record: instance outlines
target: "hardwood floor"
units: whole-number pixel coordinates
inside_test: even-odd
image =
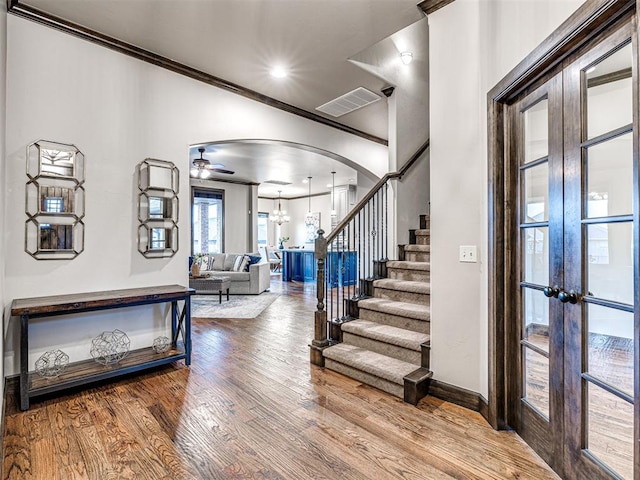
[[[309,343],[312,336],[312,313],[315,308],[315,285],[282,284],[273,276],[272,290],[286,292],[256,319],[193,319],[193,361],[190,368],[177,364],[75,393],[32,403],[31,409],[20,413],[15,392],[7,392],[4,443],[3,478],[25,480],[108,479],[165,480],[188,479],[479,479],[552,479],[558,477],[512,432],[494,432],[479,414],[427,396],[415,408],[389,395],[309,363]]]

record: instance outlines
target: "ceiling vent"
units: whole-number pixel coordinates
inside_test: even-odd
[[[363,87],[360,87],[316,108],[319,111],[330,115],[334,117],[339,117],[346,114],[375,102],[381,99],[377,94]]]
[[[263,183],[266,183],[278,185],[289,185],[293,184],[291,182],[276,180],[268,180]]]

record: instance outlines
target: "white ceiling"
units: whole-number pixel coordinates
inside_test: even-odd
[[[363,175],[372,183],[378,179],[369,172],[358,171],[335,158],[328,157],[323,152],[311,151],[298,145],[261,141],[239,141],[237,142],[220,142],[193,146],[190,150],[190,159],[199,158],[198,147],[202,146],[206,149],[202,156],[213,164],[222,164],[223,168],[233,170],[233,175],[214,173],[208,178],[214,180],[218,179],[236,181],[254,182],[260,184],[258,192],[261,197],[277,197],[279,189],[283,198],[306,196],[309,192],[307,183],[302,182],[311,176],[311,194],[325,193],[329,191],[328,185],[333,183],[331,171],[335,171],[335,185],[358,184],[358,175]],[[269,183],[270,179],[289,183],[289,185],[280,185]]]
[[[20,0],[20,4],[30,6],[56,16],[279,100],[384,139],[388,137],[387,102],[380,101],[337,119],[317,112],[315,108],[358,87],[364,87],[377,93],[388,84],[348,61],[354,55],[424,17],[415,0]],[[278,64],[291,72],[286,79],[270,77],[269,70]]]
[[[28,6],[154,53],[294,106],[383,139],[388,139],[388,107],[385,99],[338,118],[319,113],[315,108],[358,87],[364,87],[377,93],[389,84],[383,79],[348,60],[424,17],[415,0],[19,0],[20,5]],[[284,197],[307,195],[307,185],[301,179],[312,176],[312,193],[326,192],[326,184],[331,182],[331,169],[336,171],[336,186],[357,181],[356,171],[332,157],[282,144],[269,144],[225,142],[207,146],[205,158],[237,173],[230,176],[215,174],[211,176],[260,183],[259,196],[276,196],[280,188]],[[282,79],[274,78],[268,72],[277,65],[289,70],[289,77]],[[282,187],[263,182],[274,179],[289,181],[291,185]],[[400,62],[399,52],[387,50],[381,54],[394,56],[389,61]],[[191,146],[190,159],[198,157],[197,146]]]

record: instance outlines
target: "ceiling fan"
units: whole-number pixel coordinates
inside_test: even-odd
[[[200,158],[193,159],[193,168],[191,172],[193,176],[198,176],[201,178],[207,178],[211,173],[230,174],[234,174],[235,172],[224,168],[224,165],[220,164],[213,164],[207,159],[202,158],[205,151],[205,147],[199,147],[198,150],[200,153]]]

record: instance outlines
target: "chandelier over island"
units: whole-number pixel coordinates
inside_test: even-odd
[[[269,216],[269,220],[277,224],[277,225],[281,225],[290,221],[290,217],[286,213],[286,211],[282,210],[281,205],[281,192],[279,189],[278,194],[278,208]]]

